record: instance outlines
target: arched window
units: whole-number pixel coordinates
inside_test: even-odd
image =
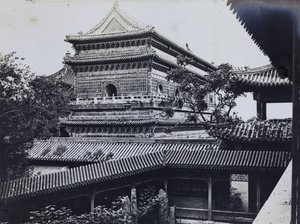
[[[163,94],[163,87],[160,83],[157,87],[157,93],[159,94]]]
[[[107,96],[111,97],[112,96],[117,96],[117,90],[116,86],[112,84],[108,84],[105,88]]]

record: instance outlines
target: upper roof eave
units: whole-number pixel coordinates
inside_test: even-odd
[[[75,43],[82,43],[98,41],[107,40],[120,39],[124,38],[137,37],[145,35],[150,34],[154,31],[150,30],[142,30],[140,31],[131,31],[115,33],[103,34],[100,35],[100,34],[93,35],[89,34],[90,35],[85,34],[77,35],[67,35],[65,40],[66,42]]]
[[[263,53],[269,57],[272,64],[275,67],[281,78],[287,77],[292,81],[292,72],[293,44],[294,40],[293,36],[299,40],[300,36],[299,32],[293,32],[295,23],[296,28],[299,27],[300,22],[300,18],[299,14],[300,10],[299,4],[299,0],[279,0],[275,1],[261,0],[252,1],[246,0],[227,0],[227,4],[233,12],[251,38]]]
[[[153,31],[152,34],[154,36],[160,40],[164,42],[166,42],[172,46],[173,48],[181,53],[183,53],[183,55],[186,55],[196,61],[199,62],[202,69],[207,72],[209,71],[213,71],[217,70],[217,67],[208,62],[189,51],[180,46],[169,39],[160,34],[156,31]],[[197,64],[198,66],[200,65],[198,64]]]

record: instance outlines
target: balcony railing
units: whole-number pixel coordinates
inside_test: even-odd
[[[257,214],[255,213],[243,212],[229,211],[213,210],[211,211],[212,215],[212,221],[226,222],[231,223],[241,224],[242,223],[252,223],[255,218]],[[175,210],[175,215],[176,219],[180,219],[201,220],[208,220],[209,214],[209,210],[207,209],[186,208],[182,207],[176,207]]]
[[[131,95],[129,96],[109,96],[89,98],[85,99],[81,98],[77,98],[73,100],[71,100],[70,104],[73,105],[78,105],[97,104],[118,103],[125,103],[134,101],[145,102],[156,101],[160,101],[168,99],[168,96],[166,95]]]

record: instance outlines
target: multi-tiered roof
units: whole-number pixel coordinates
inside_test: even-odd
[[[145,25],[130,17],[115,4],[103,20],[88,32],[67,36],[66,41],[72,44],[76,52],[74,56],[68,54],[64,59],[65,63],[72,68],[76,75],[75,87],[77,98],[71,102],[70,108],[73,112],[70,117],[61,121],[61,125],[72,137],[87,136],[105,137],[109,136],[128,137],[155,137],[163,135],[171,130],[175,132],[202,129],[203,126],[185,122],[187,114],[192,111],[188,108],[173,107],[175,114],[173,118],[169,118],[163,111],[171,98],[180,96],[177,84],[166,79],[168,73],[171,69],[178,68],[177,57],[181,55],[193,59],[190,65],[186,67],[190,72],[196,74],[205,82],[204,73],[216,70],[215,66],[209,63],[156,32],[152,26]]]
[[[152,57],[158,62],[162,63],[167,67],[172,67],[176,66],[176,61],[164,60],[157,51],[155,52],[155,48],[160,50],[176,58],[180,54],[185,55],[193,59],[192,65],[204,71],[209,71],[216,70],[216,67],[195,55],[188,50],[181,47],[169,39],[159,34],[152,26],[146,25],[132,18],[120,9],[116,3],[113,7],[100,23],[99,23],[93,28],[85,34],[81,33],[78,35],[69,35],[66,37],[66,41],[72,43],[76,50],[79,51],[90,48],[93,49],[105,49],[112,54],[100,55],[94,55],[86,58],[85,55],[76,55],[73,57],[68,57],[65,59],[65,63],[70,64],[79,64],[86,63],[103,62],[103,60],[112,60],[110,61],[128,59],[126,60],[135,59],[140,59]],[[144,45],[153,46],[147,50],[141,51],[142,50],[137,48]],[[123,49],[127,46],[134,46],[135,48],[129,51]],[[115,49],[113,51],[109,51],[110,47]],[[143,39],[136,40],[141,37]],[[155,63],[153,64],[159,66],[159,65]],[[153,51],[149,49],[154,49]]]

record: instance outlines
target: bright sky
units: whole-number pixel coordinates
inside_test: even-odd
[[[154,26],[156,31],[180,45],[184,47],[187,42],[192,52],[205,60],[216,64],[229,63],[236,67],[256,67],[269,64],[269,58],[263,55],[237,20],[224,0],[203,0],[199,1],[185,0],[174,0],[164,1],[152,0],[136,1],[119,1],[119,8],[146,25]],[[0,28],[1,32],[0,39],[0,51],[2,55],[16,50],[18,57],[25,57],[24,63],[28,65],[39,75],[55,73],[63,67],[62,61],[66,52],[74,53],[70,44],[64,41],[66,34],[76,34],[81,31],[86,32],[95,26],[108,12],[113,5],[113,1],[95,0],[37,0],[33,3],[28,0],[0,0]],[[244,100],[240,102],[239,113],[245,120],[256,115],[254,102]]]

